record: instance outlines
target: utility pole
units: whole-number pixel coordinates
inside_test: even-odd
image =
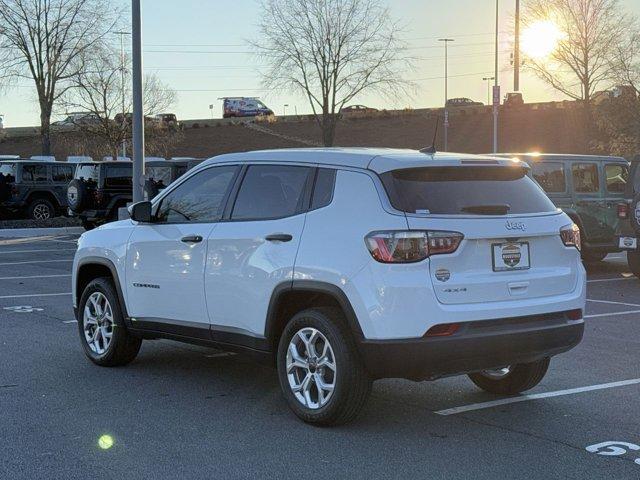
[[[495,23],[495,64],[493,102],[493,153],[498,153],[498,110],[500,102],[500,91],[498,81],[498,66],[499,30],[499,0],[496,0]]]
[[[141,0],[132,0],[132,67],[133,117],[133,170],[132,174],[133,186],[133,202],[144,201],[144,196],[143,185],[145,172],[144,157],[144,125],[143,102],[142,67],[142,42],[141,19]]]
[[[520,0],[516,0],[515,15],[514,54],[513,61],[514,59],[514,92],[520,91]]]
[[[492,76],[493,77],[483,77],[483,81],[486,81],[487,83],[487,105],[491,105],[491,81],[492,81],[496,78]]]
[[[444,114],[444,151],[448,151],[448,134],[449,120],[447,102],[448,104],[448,44],[454,41],[454,39],[448,38],[441,38],[437,40],[444,43],[445,51],[445,85]]]
[[[126,70],[125,61],[124,38],[125,35],[131,35],[130,32],[121,31],[113,33],[120,36],[121,56],[121,64],[120,68],[121,76],[122,110],[122,121],[121,125],[122,135],[122,157],[127,157],[126,129],[127,127],[126,112],[126,93],[125,76]]]

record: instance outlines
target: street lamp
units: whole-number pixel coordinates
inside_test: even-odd
[[[490,105],[491,103],[491,91],[490,93],[491,82],[496,78],[492,76],[493,77],[483,77],[483,81],[486,81],[487,83],[487,105]]]
[[[283,107],[283,116],[286,116],[286,108],[290,106],[288,104],[284,104]]]
[[[125,135],[127,123],[126,118],[126,101],[125,97],[126,93],[125,78],[126,69],[125,62],[124,39],[124,35],[131,35],[131,32],[122,31],[118,31],[113,34],[120,36],[121,56],[121,64],[120,68],[121,76],[122,112],[122,122],[121,126],[122,132],[122,156],[126,158],[126,135]]]
[[[444,43],[445,51],[445,90],[444,113],[444,151],[448,151],[448,129],[449,123],[447,103],[448,103],[448,44],[456,40],[449,38],[441,38],[437,40]]]
[[[493,113],[493,153],[498,153],[498,109],[500,101],[500,91],[498,83],[498,59],[499,37],[499,0],[496,0],[495,23],[495,69],[494,78]]]

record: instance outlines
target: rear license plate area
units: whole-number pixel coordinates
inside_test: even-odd
[[[526,270],[530,268],[530,250],[528,242],[506,242],[502,243],[495,243],[491,245],[492,251],[492,267],[494,272],[498,272],[522,270]]]

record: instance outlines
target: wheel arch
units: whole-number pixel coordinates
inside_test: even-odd
[[[358,345],[364,336],[354,310],[347,296],[341,288],[331,283],[309,280],[296,280],[292,282],[283,282],[274,289],[268,308],[264,333],[271,351],[275,352],[282,332],[288,320],[296,313],[305,309],[322,306],[333,306],[341,310],[348,326]]]
[[[95,278],[104,277],[110,278],[113,282],[117,294],[121,309],[125,319],[125,323],[129,326],[129,318],[126,305],[117,270],[114,264],[108,259],[100,257],[94,257],[90,256],[84,258],[79,261],[75,281],[74,289],[76,297],[79,301],[86,286]]]
[[[26,202],[28,206],[34,201],[39,199],[43,199],[48,200],[52,204],[55,209],[61,208],[61,205],[58,199],[54,193],[48,190],[35,190],[37,191],[30,192],[28,196]]]

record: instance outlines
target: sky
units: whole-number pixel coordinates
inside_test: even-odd
[[[258,96],[277,114],[290,113],[310,113],[310,108],[306,100],[299,95],[264,91],[260,89],[259,60],[252,54],[245,41],[258,39],[258,24],[261,14],[260,3],[254,0],[142,0],[143,18],[143,48],[145,73],[154,73],[178,94],[173,110],[180,119],[201,119],[222,116],[221,96]],[[405,78],[415,81],[418,88],[412,95],[391,101],[374,94],[362,94],[351,102],[378,108],[418,108],[440,106],[444,101],[444,49],[437,39],[445,36],[455,39],[449,50],[449,97],[467,97],[487,103],[487,83],[481,79],[493,75],[494,61],[495,0],[385,0],[393,16],[404,25],[404,37],[416,58],[415,71],[405,73]],[[0,114],[4,115],[4,127],[38,125],[39,112],[32,85],[22,80],[19,85],[0,94]],[[503,92],[513,91],[513,72],[509,65],[515,0],[500,0],[500,18],[499,79]],[[520,87],[526,102],[561,100],[565,98],[535,78],[523,72]],[[640,0],[620,0],[621,7],[640,16]],[[129,7],[130,1],[113,0]],[[65,112],[61,110],[54,119],[63,118]],[[119,45],[119,40],[114,35],[113,43]],[[122,18],[126,26],[128,18]]]

